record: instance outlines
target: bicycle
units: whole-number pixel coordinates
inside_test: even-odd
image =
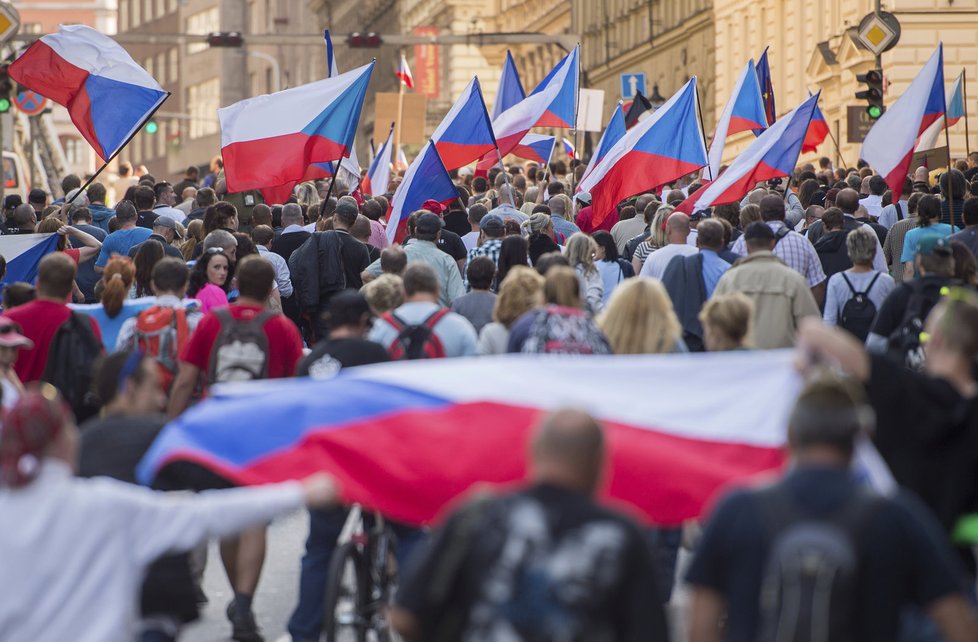
[[[338,539],[338,545],[331,558],[328,575],[324,619],[324,634],[327,642],[395,642],[399,639],[390,627],[387,611],[393,600],[397,580],[396,537],[381,515],[375,512],[372,516],[372,524],[368,525],[361,505],[353,504]]]

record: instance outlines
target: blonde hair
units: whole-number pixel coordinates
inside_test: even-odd
[[[397,308],[404,302],[405,295],[402,278],[394,274],[386,273],[379,276],[362,287],[361,292],[367,300],[368,304],[375,315],[379,316]]]
[[[133,261],[127,257],[115,256],[107,262],[102,275],[103,286],[101,300],[104,309],[109,318],[114,318],[121,312],[124,300],[126,299],[135,279],[135,267]]]
[[[745,230],[752,223],[762,221],[759,205],[751,203],[741,208],[739,216],[740,229]]]
[[[186,261],[192,260],[194,251],[198,243],[203,241],[204,235],[204,225],[202,219],[193,219],[188,223],[186,233],[186,239],[181,243],[180,248],[181,253]]]
[[[576,232],[567,241],[566,245],[565,256],[572,267],[576,268],[580,266],[585,274],[596,271],[594,256],[597,250],[597,243],[589,236],[581,232]]]
[[[321,201],[318,189],[313,181],[306,181],[297,186],[294,191],[298,204],[308,210],[318,210]],[[310,219],[314,217],[310,212]]]
[[[580,308],[584,307],[580,291],[581,287],[576,270],[570,267],[558,265],[547,270],[544,283],[544,296],[547,303],[565,307]]]
[[[699,314],[699,319],[705,330],[708,326],[717,345],[710,346],[710,350],[718,351],[735,349],[749,346],[754,312],[754,305],[751,299],[741,293],[734,293],[725,295],[717,295],[708,300]]]
[[[657,209],[650,226],[649,236],[645,240],[654,248],[661,248],[668,244],[666,226],[666,222],[669,216],[675,211],[675,207],[671,205],[661,204]]]
[[[53,216],[42,219],[36,226],[36,233],[56,233],[64,224],[61,220]],[[60,252],[67,248],[67,235],[62,235],[58,238],[57,247]]]
[[[673,352],[681,335],[681,326],[674,312],[671,300],[660,281],[645,277],[627,279],[616,288],[605,310],[597,319],[597,324],[605,333],[615,354],[652,354]]]
[[[495,303],[492,316],[493,320],[508,328],[521,316],[532,309],[543,304],[543,288],[545,279],[534,270],[526,266],[513,266],[502,282]]]

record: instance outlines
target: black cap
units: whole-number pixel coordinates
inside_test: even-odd
[[[756,240],[775,240],[775,234],[767,224],[763,222],[755,221],[746,228],[744,235],[745,241]]]
[[[438,233],[442,228],[443,223],[441,219],[438,215],[428,212],[426,212],[417,219],[415,226],[417,233],[431,235]]]
[[[12,209],[22,204],[23,204],[22,197],[18,194],[10,194],[5,197],[3,203],[3,209]]]

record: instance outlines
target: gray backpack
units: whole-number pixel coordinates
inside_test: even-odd
[[[222,325],[212,350],[208,374],[208,384],[256,380],[266,378],[268,373],[268,355],[269,347],[267,335],[264,331],[264,325],[275,314],[268,310],[263,310],[253,318],[248,320],[238,320],[233,317],[229,308],[218,308],[213,311]]]

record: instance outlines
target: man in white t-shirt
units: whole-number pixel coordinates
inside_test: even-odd
[[[643,265],[639,276],[652,277],[660,280],[670,261],[676,256],[689,256],[697,253],[697,248],[687,244],[687,239],[690,233],[690,223],[689,218],[686,214],[675,212],[667,219],[666,233],[668,244],[650,254]]]

